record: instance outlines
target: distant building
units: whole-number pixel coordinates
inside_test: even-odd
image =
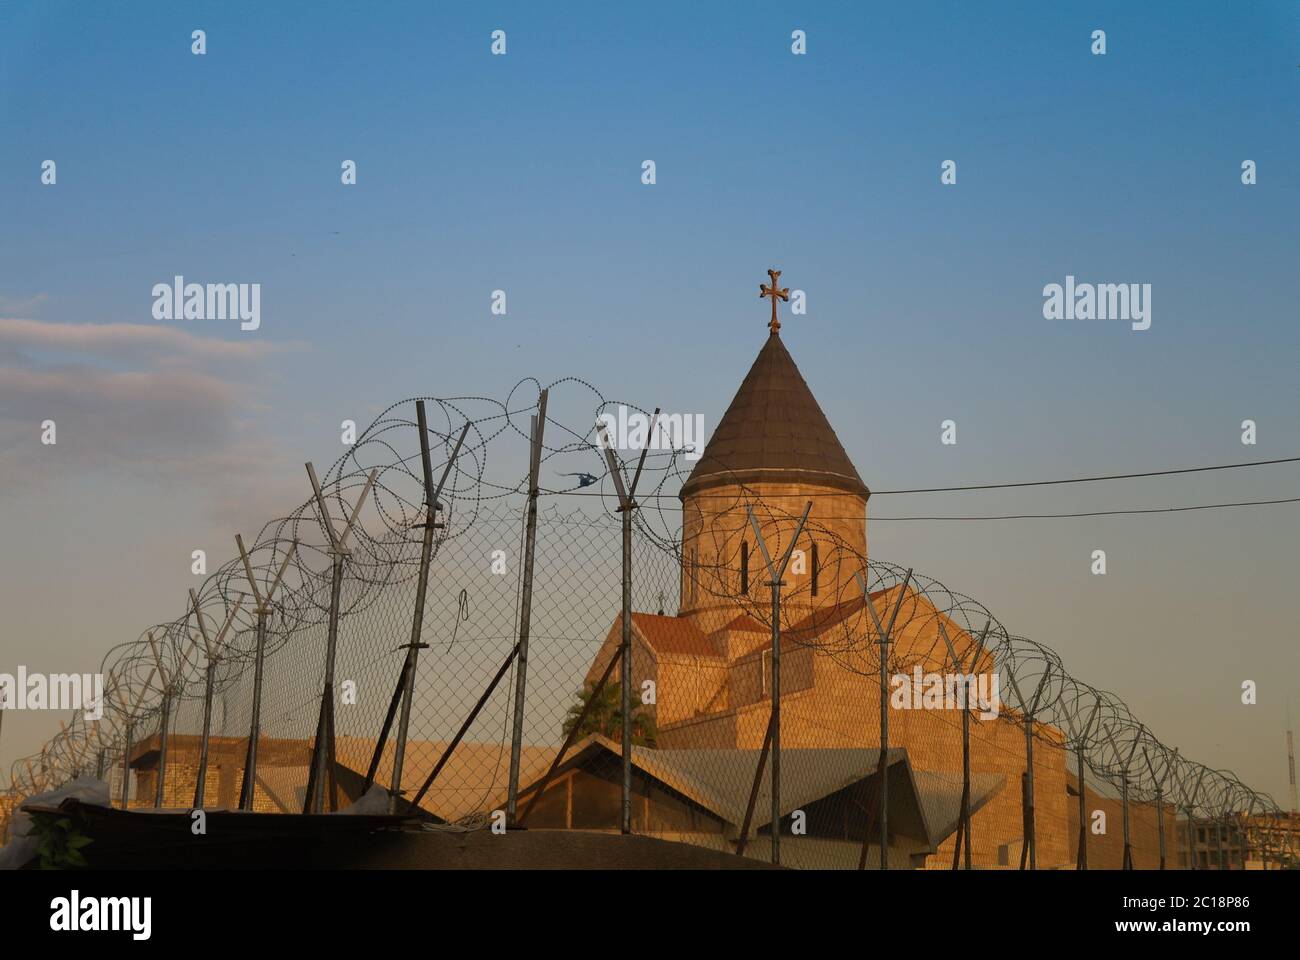
[[[1177,823],[1178,853],[1177,865],[1186,869],[1189,861],[1188,838],[1189,828],[1191,835],[1191,852],[1195,869],[1227,869],[1272,870],[1283,869],[1294,863],[1294,851],[1300,848],[1300,817],[1295,813],[1284,813],[1278,816],[1233,816],[1215,819],[1200,818],[1189,821],[1184,817]]]

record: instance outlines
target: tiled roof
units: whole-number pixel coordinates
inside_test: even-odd
[[[777,333],[770,334],[680,493],[683,499],[703,489],[725,483],[802,482],[822,484],[868,498],[868,490]]]
[[[651,647],[658,653],[693,656],[719,657],[718,650],[690,619],[678,617],[633,612],[632,617],[634,625]]]
[[[726,631],[749,632],[768,632],[769,628],[748,615],[741,613],[715,633]]]

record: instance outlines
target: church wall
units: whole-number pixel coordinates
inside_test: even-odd
[[[702,714],[717,713],[727,709],[727,665],[720,659],[696,657],[672,657],[661,655],[658,662],[657,705],[656,715],[658,724],[665,725],[696,717]]]
[[[694,615],[705,633],[718,629],[737,614],[757,606],[770,610],[769,574],[745,512],[745,503],[755,503],[755,514],[775,563],[791,536],[807,502],[812,501],[807,530],[796,547],[805,551],[807,570],[799,574],[788,568],[782,597],[785,609],[829,605],[860,595],[852,579],[866,553],[866,502],[858,497],[827,486],[784,483],[756,483],[742,487],[726,485],[706,489],[684,502],[681,612]],[[817,598],[811,597],[810,533],[818,544],[821,563]],[[749,594],[741,598],[740,553],[742,540],[749,543]],[[837,539],[850,548],[853,555],[846,557]],[[691,581],[693,572],[699,583],[692,594]]]

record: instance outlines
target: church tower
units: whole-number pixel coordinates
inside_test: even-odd
[[[859,566],[836,541],[861,558],[866,558],[866,503],[870,494],[782,341],[775,303],[789,294],[778,286],[779,271],[768,271],[773,283],[760,285],[761,295],[773,299],[769,336],[679,494],[683,510],[683,550],[680,610],[684,616],[705,617],[714,625],[769,597],[767,568],[745,510],[751,504],[775,563],[789,542],[806,504],[811,501],[807,530],[796,545],[803,555],[796,554],[786,575],[783,605],[818,607],[861,597],[852,579]]]

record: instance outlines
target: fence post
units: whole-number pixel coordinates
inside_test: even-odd
[[[813,502],[808,501],[798,525],[778,565],[774,564],[752,509],[747,506],[747,514],[758,544],[763,554],[770,576],[771,602],[772,606],[771,641],[772,679],[771,688],[771,820],[770,827],[772,864],[780,865],[780,770],[781,756],[780,733],[780,617],[782,578],[787,567],[795,545],[803,529]]]
[[[166,758],[171,696],[169,691],[165,691],[162,696],[160,707],[161,711],[159,734],[159,757],[154,802],[154,808],[158,809],[162,807],[164,800],[164,786],[166,767]]]
[[[255,600],[257,617],[254,680],[249,740],[247,748],[240,794],[239,809],[247,811],[253,811],[256,787],[256,773],[258,742],[260,734],[260,715],[264,668],[267,618],[271,610],[271,601],[285,571],[297,547],[297,540],[293,541],[265,597],[261,595],[241,536],[237,534],[236,541]]]
[[[1192,791],[1183,798],[1187,817],[1187,844],[1189,869],[1197,870],[1197,862],[1196,853],[1193,843],[1193,832],[1195,828],[1194,817],[1195,800],[1200,788],[1205,772],[1205,767],[1202,766]]]
[[[622,531],[622,569],[621,658],[620,669],[622,728],[621,735],[621,832],[626,835],[632,832],[631,826],[632,682],[632,619],[631,612],[632,544],[633,511],[637,508],[635,495],[648,450],[654,441],[660,407],[656,408],[651,420],[648,434],[630,487],[625,488],[622,475],[603,423],[598,421],[597,428],[612,479],[619,499]]]
[[[969,667],[965,669],[940,618],[937,622],[940,634],[945,643],[961,684],[963,772],[963,785],[960,809],[960,825],[955,845],[952,870],[957,870],[960,856],[966,870],[972,869],[970,814],[970,793],[971,781],[970,758],[970,685],[965,678],[968,673],[972,676],[980,658],[985,651],[985,642],[991,626],[991,620],[987,621],[976,644]]]
[[[1129,790],[1129,774],[1132,760],[1145,728],[1140,726],[1128,755],[1121,768],[1122,818],[1123,840],[1122,870],[1133,870],[1130,823]],[[1109,725],[1104,727],[1118,758],[1118,739]]]
[[[1227,869],[1225,859],[1225,852],[1223,835],[1226,816],[1222,814],[1214,817],[1216,854],[1218,869],[1223,870]]]
[[[1086,741],[1101,704],[1100,696],[1097,696],[1086,723],[1076,732],[1068,712],[1065,715],[1066,724],[1074,741],[1077,760],[1079,834],[1076,864],[1076,870],[1087,870],[1087,829],[1085,771],[1085,752]]]
[[[123,778],[121,792],[121,804],[124,811],[129,809],[130,777],[130,756],[132,745],[134,722],[127,722],[125,729],[125,741],[123,755]]]
[[[1020,869],[1024,869],[1027,858],[1030,871],[1036,870],[1036,830],[1034,805],[1033,725],[1036,712],[1043,691],[1051,676],[1051,665],[1049,662],[1037,685],[1032,702],[1026,702],[1016,682],[1014,671],[1008,666],[1008,678],[1020,704],[1024,723],[1026,766],[1024,794],[1024,822]]]
[[[432,556],[434,533],[441,525],[437,521],[437,512],[440,507],[439,496],[470,426],[468,421],[464,426],[453,451],[447,462],[441,479],[435,489],[432,479],[432,468],[424,401],[417,399],[416,404],[420,440],[423,482],[426,502],[426,514],[411,639],[408,647],[400,717],[395,747],[392,783],[390,791],[390,812],[396,812],[397,799],[403,792],[402,777],[419,651],[424,646],[421,641],[428,577]]]
[[[205,797],[206,775],[209,758],[210,734],[216,665],[223,640],[242,604],[242,597],[237,599],[214,643],[209,637],[196,593],[192,588],[189,592],[192,606],[206,654],[204,709],[199,762],[193,805],[195,809],[202,809]]]
[[[883,629],[872,603],[865,577],[860,571],[854,573],[863,596],[864,605],[870,616],[878,638],[880,663],[879,678],[879,742],[877,766],[877,817],[880,827],[879,870],[887,870],[889,845],[888,824],[888,755],[889,745],[888,722],[888,650],[891,636],[913,571],[909,567],[902,582],[887,628]],[[864,869],[869,841],[869,830],[865,830],[859,861],[859,870]]]
[[[529,488],[526,527],[525,551],[523,562],[517,667],[516,671],[507,803],[507,823],[514,825],[516,821],[526,692],[526,686],[537,519],[537,501],[539,494],[539,476],[546,416],[547,391],[543,390],[539,396],[538,413],[531,418]]]
[[[329,540],[332,565],[324,681],[317,730],[309,771],[304,813],[319,813],[323,811],[325,793],[324,782],[328,779],[331,810],[337,810],[337,787],[334,767],[335,751],[334,704],[333,687],[334,683],[339,617],[344,563],[349,553],[345,544],[376,477],[376,470],[371,470],[342,535],[336,533],[312,464],[308,462],[306,467],[321,521]]]
[[[155,663],[155,667],[162,687],[162,695],[160,703],[159,742],[159,756],[154,801],[155,810],[161,808],[164,800],[164,789],[166,766],[166,758],[169,734],[169,725],[172,689],[175,677],[169,675],[163,663],[153,636],[150,632],[147,637]]]
[[[1155,793],[1159,847],[1159,870],[1164,871],[1166,867],[1166,841],[1164,827],[1163,804],[1163,784],[1168,775],[1172,762],[1167,765],[1164,771],[1158,778],[1145,746],[1142,751],[1149,771],[1155,784]],[[1176,748],[1173,755],[1176,762],[1178,752]]]

